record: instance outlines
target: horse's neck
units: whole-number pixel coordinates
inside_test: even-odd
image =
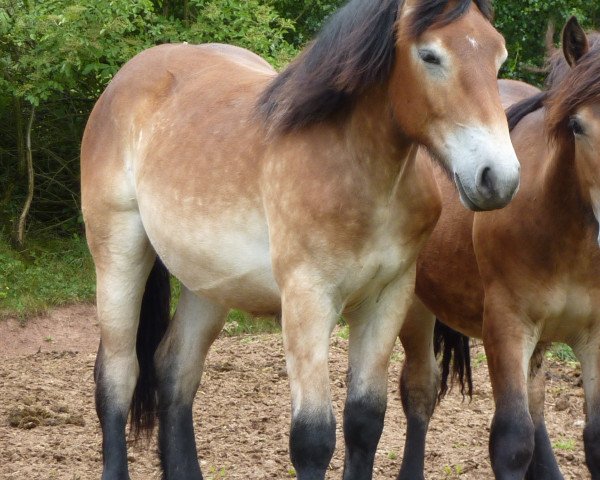
[[[352,153],[352,161],[360,164],[362,170],[380,178],[381,182],[393,182],[399,173],[406,169],[408,163],[414,163],[417,146],[402,133],[394,119],[389,103],[387,92],[384,88],[376,88],[362,96],[357,101],[344,126],[348,148]]]

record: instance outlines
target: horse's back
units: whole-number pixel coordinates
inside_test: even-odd
[[[521,81],[519,81],[508,79],[500,79],[498,82],[502,104],[505,109],[522,100],[537,94],[541,91],[536,87]]]
[[[172,127],[178,128],[181,135],[192,133],[181,129],[178,120],[188,118],[196,110],[202,114],[202,101],[209,97],[216,103],[238,98],[241,104],[246,97],[246,112],[240,111],[240,115],[249,115],[258,94],[276,73],[265,60],[249,51],[235,46],[216,44],[193,45],[185,44],[165,44],[143,51],[127,62],[115,76],[97,102],[89,118],[82,141],[82,186],[85,198],[88,184],[100,185],[104,171],[109,177],[105,182],[111,183],[117,172],[130,169],[126,158],[139,146],[148,139],[147,133],[165,125],[164,121],[170,121]],[[174,118],[167,119],[169,109],[175,107]]]
[[[271,270],[268,233],[260,192],[260,168],[265,148],[263,129],[254,112],[258,96],[275,75],[274,70],[261,58],[243,49],[225,45],[210,44],[198,46],[182,44],[155,47],[139,54],[122,68],[98,101],[87,125],[82,146],[82,184],[84,213],[90,237],[111,236],[103,226],[114,222],[120,211],[131,211],[131,221],[140,223],[152,246],[172,273],[181,279],[190,290],[209,294],[214,290],[224,296],[223,302],[253,311],[278,309],[278,292]],[[244,282],[249,278],[256,279],[253,290],[242,295]],[[252,301],[235,304],[230,299],[244,296]]]

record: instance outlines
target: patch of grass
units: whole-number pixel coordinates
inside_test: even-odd
[[[31,240],[24,252],[18,252],[11,248],[5,238],[0,237],[0,317],[16,316],[22,319],[45,312],[49,308],[72,303],[93,301],[95,294],[95,277],[93,264],[84,239],[77,235],[67,238],[51,238]]]
[[[552,360],[570,363],[577,362],[577,359],[571,347],[565,344],[561,343],[553,343],[546,353],[546,357]]]
[[[452,448],[457,449],[467,448],[470,446],[466,443],[462,442],[457,442],[452,445]]]
[[[337,336],[342,339],[347,340],[349,339],[350,331],[349,325],[342,320],[341,319],[338,323],[340,327],[337,333]]]
[[[391,460],[396,460],[398,457],[397,453],[393,451],[389,451],[387,454],[387,458]]]
[[[481,352],[479,352],[474,356],[472,360],[472,364],[474,367],[478,367],[487,362],[487,358],[485,353]]]
[[[459,477],[463,473],[463,469],[462,465],[458,464],[456,465],[445,465],[443,469],[444,474],[446,478],[450,479]]]
[[[281,331],[280,325],[277,319],[273,317],[254,317],[240,310],[230,310],[226,324],[223,330],[226,335],[231,336],[246,334],[254,334],[276,333]]]
[[[213,466],[210,466],[208,470],[208,479],[212,480],[223,479],[227,477],[227,473],[225,468],[223,466],[219,469]]]
[[[562,439],[555,441],[552,445],[555,450],[559,450],[567,452],[571,452],[575,450],[576,444],[576,443],[575,439],[562,438]]]

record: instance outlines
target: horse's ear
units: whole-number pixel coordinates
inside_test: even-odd
[[[562,36],[563,50],[565,58],[571,67],[574,67],[578,62],[589,50],[589,45],[586,33],[582,28],[575,16],[572,16],[565,25]]]

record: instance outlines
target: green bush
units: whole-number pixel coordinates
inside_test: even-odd
[[[496,17],[495,22],[497,27],[506,38],[509,58],[501,73],[505,77],[518,79],[541,85],[545,74],[535,71],[544,65],[545,51],[545,45],[544,41],[549,22],[554,23],[556,30],[555,41],[559,42],[559,33],[570,16],[575,15],[579,19],[583,26],[589,28],[600,27],[600,2],[587,0],[495,0]]]

